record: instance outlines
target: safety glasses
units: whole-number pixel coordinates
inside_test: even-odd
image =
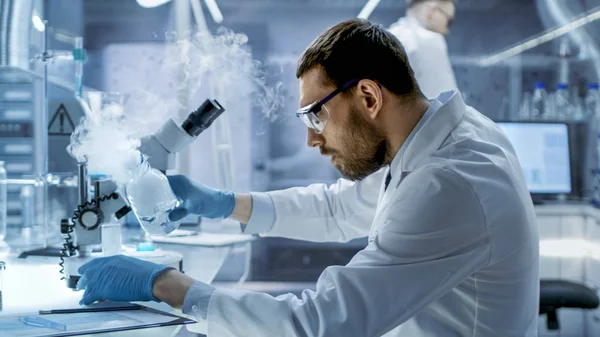
[[[445,17],[447,21],[447,27],[451,27],[453,25],[454,21],[454,17],[441,8],[437,6],[435,6],[435,9],[439,11]]]
[[[322,133],[330,116],[329,110],[324,105],[340,93],[345,91],[357,84],[361,80],[355,79],[346,83],[341,87],[338,88],[321,100],[308,105],[298,110],[296,114],[306,125],[309,128],[314,130],[318,134]]]

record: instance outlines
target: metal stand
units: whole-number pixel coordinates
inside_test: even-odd
[[[41,189],[41,193],[36,194],[38,208],[36,209],[36,213],[42,216],[36,216],[35,224],[43,226],[44,244],[43,248],[25,252],[20,255],[21,259],[30,256],[46,256],[61,257],[61,248],[49,246],[50,232],[48,226],[50,226],[50,211],[48,201],[49,196],[48,189],[49,162],[48,155],[48,133],[47,129],[48,125],[49,95],[48,85],[49,80],[48,71],[48,63],[54,59],[54,55],[49,49],[49,34],[51,29],[48,25],[48,21],[44,20],[44,27],[43,49],[42,53],[35,56],[35,60],[42,63],[43,67],[43,89],[41,94],[43,102],[41,112],[37,117],[36,130],[36,156],[37,160],[36,165],[36,178],[43,183],[36,188]],[[83,39],[80,37],[74,37],[73,61],[75,62],[75,97],[81,97],[82,91],[83,62],[85,59],[85,51],[83,48]],[[87,192],[87,183],[79,187]]]

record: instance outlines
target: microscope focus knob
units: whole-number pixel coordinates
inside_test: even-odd
[[[88,230],[93,230],[97,228],[103,220],[102,213],[95,209],[86,209],[82,211],[82,212],[79,218],[79,222],[82,227]]]

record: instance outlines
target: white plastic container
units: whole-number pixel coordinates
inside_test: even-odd
[[[102,224],[101,232],[102,238],[102,251],[104,256],[106,257],[120,254],[121,250],[122,241],[121,228],[121,224],[115,221],[113,221]]]

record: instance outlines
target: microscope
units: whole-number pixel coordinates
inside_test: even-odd
[[[64,240],[62,250],[60,266],[68,287],[75,289],[80,276],[77,271],[80,266],[95,258],[104,256],[103,253],[93,252],[94,248],[102,244],[102,225],[123,217],[131,211],[125,197],[120,194],[119,188],[115,182],[109,179],[101,179],[90,182],[86,163],[80,163],[78,168],[79,190],[79,203],[71,219],[61,219],[61,233]],[[148,157],[148,162],[152,167],[165,173],[169,169],[175,168],[177,153],[183,150],[217,119],[225,110],[215,99],[207,99],[201,106],[190,114],[181,125],[171,118],[155,133],[141,139],[140,151]],[[125,254],[157,263],[168,265],[182,271],[182,255],[174,252],[159,251],[161,252],[125,252]],[[90,187],[93,187],[93,196],[89,196]]]

